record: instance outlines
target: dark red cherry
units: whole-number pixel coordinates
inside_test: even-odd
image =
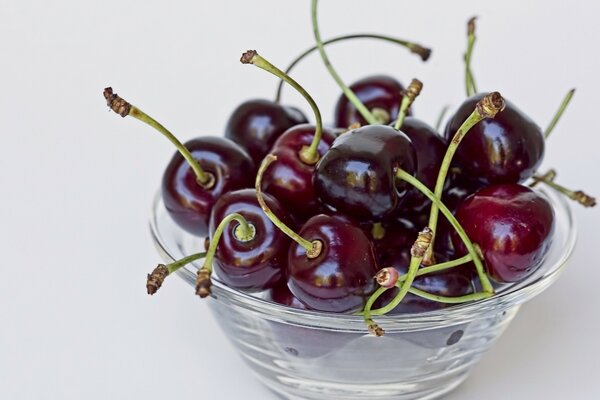
[[[465,173],[472,178],[479,179],[489,184],[502,183],[519,183],[531,177],[540,165],[544,154],[544,137],[540,127],[514,105],[506,100],[506,107],[492,119],[483,120],[474,126],[463,139],[455,155],[454,160],[459,167],[463,168]],[[450,120],[446,128],[445,134],[446,140],[451,140],[460,126],[474,110],[477,102],[483,98],[485,94],[478,94],[466,100]]]
[[[458,208],[455,215],[471,240],[481,248],[488,273],[495,280],[502,283],[521,281],[535,272],[541,265],[544,257],[550,246],[554,230],[554,212],[551,205],[544,196],[527,187],[516,184],[502,184],[484,188],[467,198]],[[455,233],[453,239],[454,246],[460,254],[467,254],[461,241]]]
[[[415,151],[410,140],[405,134],[385,125],[368,125],[344,134],[337,138],[330,149],[317,164],[314,176],[315,189],[321,201],[340,212],[362,221],[372,220],[380,221],[397,214],[411,186],[396,177],[396,170],[399,168],[411,174],[416,173],[417,161]]]
[[[411,141],[416,152],[418,169],[415,176],[431,190],[434,190],[441,164],[446,152],[447,146],[445,140],[431,127],[420,120],[413,117],[407,117],[402,124],[401,131],[407,135]],[[403,210],[417,211],[421,210],[431,203],[425,196],[415,189],[411,189],[410,193],[403,205]]]
[[[262,181],[263,190],[277,198],[283,205],[285,209],[304,220],[319,213],[321,206],[313,187],[313,176],[315,165],[309,165],[301,160],[299,154],[304,146],[310,146],[315,132],[315,126],[307,124],[301,124],[291,128],[278,138],[270,152],[277,157],[277,161],[266,171]],[[335,139],[334,131],[324,128],[318,148],[319,158],[325,154]]]
[[[254,163],[245,150],[230,140],[219,137],[200,137],[189,141],[184,144],[204,171],[211,174],[214,178],[213,184],[207,188],[198,184],[195,173],[179,152],[173,156],[164,173],[162,183],[162,196],[167,210],[176,223],[191,233],[200,236],[205,236],[208,232],[209,217],[213,206],[220,197],[227,192],[239,189],[253,187],[255,177],[247,171],[255,171]]]
[[[310,310],[307,306],[298,300],[291,292],[288,287],[286,282],[283,282],[276,285],[270,289],[267,295],[267,299],[273,302],[293,308],[303,310]]]
[[[308,122],[306,118],[297,108],[283,106],[277,103],[267,100],[258,99],[247,101],[238,106],[231,115],[227,123],[225,131],[225,136],[242,146],[250,155],[257,166],[260,162],[269,151],[279,136],[285,131],[295,125]]]
[[[319,215],[308,220],[299,233],[305,239],[311,242],[319,240],[322,244],[322,249],[317,257],[309,258],[305,249],[296,243],[292,243],[288,255],[288,285],[291,291],[299,300],[310,308],[315,310],[331,312],[345,312],[359,310],[363,305],[366,298],[375,288],[375,282],[373,278],[378,269],[372,245],[368,238],[360,228],[329,216]]]
[[[282,231],[275,227],[262,210],[257,200],[257,195],[255,189],[243,189],[224,194],[215,204],[211,213],[209,233],[212,241],[216,229],[220,222],[228,215],[234,213],[239,213],[254,227],[255,233],[254,238],[248,241],[240,241],[235,235],[236,222],[232,222],[225,229],[220,238],[215,255],[214,268],[219,278],[230,287],[251,291],[263,290],[273,286],[284,278],[287,261],[287,256],[290,240]],[[266,193],[264,199],[270,209],[278,218],[287,223],[290,218],[277,200]]]
[[[383,125],[396,120],[401,102],[403,97],[401,92],[405,89],[398,81],[391,77],[382,75],[378,75],[365,78],[354,83],[350,87],[362,103],[372,112],[377,116],[388,116],[380,121]],[[366,125],[367,123],[357,110],[355,106],[343,95],[341,95],[335,107],[335,123],[337,127],[346,128],[355,123],[362,125]]]
[[[403,219],[398,219],[390,223],[384,224],[385,232],[383,238],[371,238],[374,245],[378,263],[382,268],[395,266],[397,265],[408,266],[411,258],[411,254],[410,250],[416,239],[419,231],[415,227],[410,221]]]

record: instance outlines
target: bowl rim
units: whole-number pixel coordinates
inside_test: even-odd
[[[490,312],[498,313],[523,303],[541,292],[557,279],[573,252],[577,239],[577,229],[571,205],[565,197],[551,190],[536,189],[548,198],[556,215],[561,214],[567,221],[564,250],[553,264],[545,267],[548,272],[536,277],[531,277],[520,283],[515,284],[487,299],[455,305],[444,309],[415,313],[375,316],[377,323],[387,331],[414,331],[458,324],[481,318]],[[362,316],[354,314],[345,314],[297,309],[278,304],[243,291],[229,287],[219,280],[217,276],[212,277],[213,288],[212,300],[243,308],[250,312],[263,318],[301,326],[323,329],[353,331],[366,331],[365,322]],[[150,222],[151,235],[157,249],[167,263],[176,258],[161,236],[158,224],[158,212],[166,212],[159,189],[153,201]],[[197,267],[192,266],[178,270],[177,274],[191,285],[195,285],[195,272]],[[177,230],[184,231],[174,224]],[[557,246],[555,241],[550,248]]]

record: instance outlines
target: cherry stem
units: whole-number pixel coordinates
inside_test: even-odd
[[[123,117],[129,115],[143,122],[152,127],[161,133],[173,144],[188,163],[194,172],[196,176],[197,183],[206,189],[210,189],[215,183],[215,177],[211,174],[203,170],[186,147],[167,129],[161,124],[151,117],[135,106],[127,102],[111,90],[113,89],[109,87],[104,89],[104,97],[106,98],[108,106],[115,112]]]
[[[565,96],[559,108],[548,126],[544,132],[546,140],[552,132],[559,121],[570,102],[575,93],[575,87],[574,89],[569,90]]]
[[[554,177],[556,174],[554,170],[550,170],[549,172],[541,176],[535,175],[533,178],[535,183],[541,182],[547,185],[553,189],[561,193],[572,200],[577,202],[586,207],[594,207],[596,204],[596,199],[593,197],[580,190],[574,191],[569,189],[554,182]]]
[[[474,301],[482,300],[493,296],[493,293],[481,292],[473,293],[468,295],[453,297],[442,296],[433,294],[420,290],[416,288],[411,288],[409,291],[410,293],[429,300],[449,304],[456,304]]]
[[[371,234],[372,238],[376,240],[380,240],[384,238],[386,233],[386,230],[381,222],[374,222],[371,228]]]
[[[295,232],[279,219],[269,208],[264,200],[264,197],[261,189],[263,176],[269,165],[278,159],[274,154],[269,154],[263,159],[256,176],[255,187],[257,194],[257,199],[263,211],[272,223],[293,240],[306,250],[307,257],[311,259],[317,257],[321,252],[323,243],[318,240],[312,242],[305,239]]]
[[[477,93],[476,84],[472,73],[471,66],[471,62],[473,49],[476,41],[475,30],[475,22],[477,17],[473,17],[468,21],[467,38],[467,50],[465,56],[465,78],[466,90],[467,98]]]
[[[505,102],[501,95],[497,92],[492,92],[480,100],[471,114],[463,123],[457,131],[449,144],[442,162],[437,178],[434,192],[437,199],[441,199],[447,175],[454,155],[464,137],[474,125],[487,118],[494,118],[497,113],[503,110],[505,106]],[[437,204],[434,202],[431,208],[428,225],[435,233],[437,229],[437,223],[439,211]],[[428,265],[433,264],[433,246],[431,246],[425,256],[424,264]]]
[[[415,278],[432,273],[450,269],[454,267],[462,265],[473,260],[471,256],[472,255],[468,254],[460,258],[446,262],[427,267],[422,267],[418,269]],[[381,287],[374,292],[368,300],[365,309],[368,307],[370,311],[370,316],[383,315],[392,310],[390,309],[381,308],[373,310],[371,308],[375,302],[388,288]],[[405,274],[398,277],[397,282],[398,283],[404,282],[409,275]],[[409,292],[413,289],[411,288]]]
[[[238,222],[238,225],[234,228],[233,233],[235,239],[241,242],[247,242],[254,239],[256,232],[255,227],[251,224],[240,214],[236,213],[232,213],[223,218],[215,230],[212,236],[208,250],[202,267],[197,271],[196,286],[196,294],[202,298],[204,298],[211,294],[211,285],[212,263],[221,237],[224,230],[229,223],[233,221]]]
[[[406,278],[400,285],[400,290],[393,300],[387,306],[391,307],[390,310],[394,308],[403,300],[411,286],[415,278],[423,257],[430,244],[431,244],[432,232],[427,226],[419,234],[411,249],[411,257]],[[369,331],[373,331],[375,327],[380,329],[379,333],[375,332],[376,336],[381,336],[384,332],[374,322],[371,317],[371,308],[374,301],[370,298],[364,309],[364,318],[365,322],[369,328]],[[378,290],[373,294],[378,296],[384,291]]]
[[[225,228],[233,221],[238,222],[238,225],[234,228],[233,233],[235,239],[241,242],[247,242],[253,240],[256,234],[255,227],[251,224],[239,213],[231,213],[222,219],[211,238],[209,248],[202,268],[212,272],[212,264],[220,239]]]
[[[449,109],[449,106],[444,106],[440,112],[435,126],[436,131],[439,132],[445,116],[447,113]]]
[[[417,179],[405,171],[399,169],[396,173],[397,177],[405,181],[417,189],[432,201],[433,205],[444,215],[460,237],[467,249],[468,253],[471,257],[477,271],[479,279],[481,283],[483,291],[487,293],[494,293],[494,290],[486,273],[480,257],[473,244],[464,230],[452,213],[441,201],[436,195]],[[432,243],[427,252],[427,254],[433,245],[433,237],[432,239]]]
[[[366,33],[359,34],[345,35],[332,38],[323,42],[324,46],[338,42],[355,39],[372,39],[386,41],[403,46],[421,57],[422,61],[427,61],[431,54],[431,49],[422,46],[416,43],[401,39],[382,35]],[[288,75],[300,61],[318,49],[318,46],[313,46],[305,51],[294,59],[289,65],[285,71]],[[276,91],[275,102],[280,103],[284,80],[280,80]]]
[[[405,91],[403,91],[403,96],[399,110],[397,119],[394,126],[395,130],[400,130],[406,117],[408,110],[416,98],[420,93],[423,87],[422,82],[417,79],[413,79]]]
[[[147,275],[147,292],[149,295],[153,295],[159,290],[167,276],[175,272],[184,266],[192,262],[205,257],[207,252],[202,252],[200,253],[196,253],[175,261],[169,264],[159,264],[151,273]]]
[[[549,181],[554,181],[557,175],[557,174],[556,170],[552,169],[551,169],[547,171],[547,172],[540,176],[535,174],[532,178],[533,182],[529,185],[532,188],[536,186],[541,182],[548,180]]]
[[[373,115],[350,88],[345,84],[332,65],[324,48],[323,42],[321,38],[318,23],[317,13],[318,5],[318,0],[312,0],[311,14],[312,20],[312,24],[314,35],[319,52],[323,62],[332,77],[336,82],[350,102],[354,105],[363,118],[370,124],[379,124],[378,120]]]
[[[322,119],[320,111],[315,102],[305,89],[287,74],[279,69],[261,56],[254,50],[249,50],[241,56],[241,62],[245,64],[252,64],[278,77],[289,84],[303,96],[309,104],[314,114],[316,123],[315,133],[310,146],[303,146],[299,153],[299,157],[305,164],[312,165],[316,164],[319,159],[318,146],[320,142],[322,134]]]

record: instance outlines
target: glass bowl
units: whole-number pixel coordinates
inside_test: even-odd
[[[574,248],[576,231],[571,208],[565,199],[554,191],[543,191],[555,209],[556,229],[552,245],[542,267],[526,281],[499,289],[495,297],[431,312],[377,317],[376,321],[387,333],[381,338],[368,334],[363,319],[358,316],[297,310],[267,301],[258,294],[248,294],[228,287],[213,276],[213,294],[207,301],[222,329],[261,382],[282,397],[290,399],[369,399],[430,399],[437,398],[457,387],[468,375],[471,369],[503,332],[519,310],[520,305],[542,292],[558,278]],[[150,226],[155,245],[166,263],[204,249],[204,239],[192,236],[178,227],[168,216],[159,193],[154,201]],[[190,265],[177,271],[180,277],[194,286],[198,265]]]

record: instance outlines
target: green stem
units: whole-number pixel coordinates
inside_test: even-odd
[[[396,130],[400,130],[406,117],[408,109],[409,109],[412,103],[412,101],[407,97],[409,96],[404,96],[402,99],[398,115],[398,117],[395,123],[394,127]]]
[[[571,89],[565,96],[559,108],[555,114],[549,125],[544,132],[545,139],[547,139],[554,129],[570,102],[575,93],[575,89]]]
[[[533,178],[535,183],[541,182],[545,184],[572,200],[577,202],[586,207],[593,207],[596,205],[596,201],[595,197],[591,196],[580,190],[574,191],[563,186],[553,181],[552,173],[553,171],[551,169],[550,173],[540,176],[535,175]]]
[[[202,269],[207,270],[210,274],[212,271],[212,262],[218,246],[222,233],[229,223],[237,220],[238,224],[234,229],[234,237],[241,242],[246,242],[254,239],[256,233],[254,226],[249,223],[240,213],[233,213],[228,215],[220,222],[211,238],[210,243]]]
[[[387,304],[383,307],[377,310],[372,311],[370,315],[382,315],[386,314],[391,311],[399,305],[405,297],[409,291],[416,275],[422,260],[422,257],[412,257],[411,259],[406,277],[402,282],[398,281],[396,285],[400,290],[392,300]]]
[[[447,270],[464,264],[473,261],[472,255],[468,254],[460,258],[442,263],[439,263],[431,266],[425,267],[420,268],[415,276],[418,277],[432,273]],[[407,278],[407,274],[399,276],[398,281],[402,282]]]
[[[166,265],[169,274],[175,272],[184,266],[199,259],[206,257],[207,253],[208,252],[202,252],[194,254],[193,254],[176,261],[172,263]]]
[[[406,40],[382,35],[365,33],[359,34],[345,35],[332,38],[323,42],[324,46],[338,42],[355,39],[372,39],[385,41],[397,44],[406,47],[412,52],[420,56],[423,61],[427,61],[431,53],[431,50],[420,45]],[[294,59],[289,65],[285,71],[287,75],[294,69],[296,65],[306,57],[318,49],[318,46],[313,46],[305,51]],[[275,102],[279,103],[281,100],[281,95],[282,93],[284,80],[280,80],[278,84],[275,98]]]
[[[348,99],[356,108],[363,118],[370,124],[378,124],[377,120],[349,87],[345,84],[332,65],[325,51],[322,39],[321,38],[318,23],[317,12],[318,0],[312,0],[311,15],[314,35],[319,52],[325,66],[344,94]]]
[[[367,326],[375,324],[371,317],[373,314],[371,311],[372,307],[375,302],[384,292],[388,290],[388,288],[380,286],[369,298],[366,303],[362,313],[363,313],[363,317],[365,322]]]
[[[446,106],[442,108],[438,117],[435,127],[436,131],[439,132],[440,128],[446,114],[450,107]]]
[[[484,292],[493,293],[494,291],[490,281],[485,271],[480,258],[473,244],[462,227],[458,222],[450,210],[441,202],[440,198],[428,189],[425,185],[408,173],[400,169],[396,173],[397,177],[409,183],[432,201],[432,209],[434,205],[446,217],[457,233],[463,242],[475,265]],[[433,246],[433,240],[430,248]]]
[[[251,50],[243,54],[241,61],[243,63],[250,63],[278,77],[289,84],[303,96],[309,104],[314,114],[316,123],[315,132],[313,139],[309,147],[304,146],[300,151],[299,156],[302,161],[310,166],[316,164],[319,159],[318,146],[320,142],[322,134],[322,126],[323,126],[321,114],[315,102],[305,89],[292,78],[284,72],[259,55],[256,51]]]
[[[490,117],[491,113],[495,116],[494,110],[490,110],[489,106],[496,106],[491,99],[491,95],[487,95],[478,103],[476,108],[460,127],[455,134],[452,140],[449,144],[442,162],[437,178],[434,192],[437,199],[441,199],[447,175],[453,158],[462,140],[472,127],[484,119]],[[435,233],[437,230],[437,223],[439,211],[436,203],[433,203],[430,212],[428,225]],[[431,246],[425,257],[425,263],[430,264],[433,257],[433,246]],[[500,97],[502,104],[498,107],[503,107],[503,99]]]
[[[208,188],[212,187],[214,184],[214,176],[204,171],[186,147],[168,130],[161,124],[135,106],[131,105],[131,109],[129,115],[143,122],[152,127],[161,133],[174,145],[190,166],[194,172],[196,176],[198,184],[203,187]]]
[[[443,303],[452,304],[456,304],[473,301],[482,300],[493,296],[493,293],[485,292],[480,292],[462,296],[454,297],[441,296],[432,294],[418,289],[413,287],[409,291],[410,293],[429,300],[438,302]]]
[[[475,30],[475,16],[468,21],[467,50],[465,56],[465,81],[467,98],[477,93],[477,89],[471,68],[471,62],[473,49],[476,41]]]
[[[322,245],[321,241],[315,241],[311,242],[303,238],[295,232],[279,219],[269,208],[264,200],[261,186],[264,173],[268,168],[271,163],[277,160],[277,157],[269,153],[263,160],[256,175],[255,187],[257,194],[257,199],[263,211],[272,223],[283,232],[307,251],[307,256],[310,258],[315,258],[320,254]]]

